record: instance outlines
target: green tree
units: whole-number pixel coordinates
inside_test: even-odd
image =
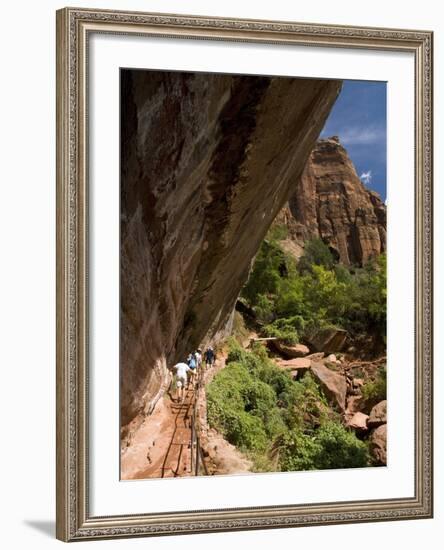
[[[267,305],[266,300],[270,301],[269,296],[277,294],[279,290],[281,279],[279,268],[285,261],[285,256],[278,244],[264,240],[255,260],[254,265],[248,280],[243,289],[241,294],[249,303],[252,307],[259,306],[260,309],[267,310]]]
[[[298,267],[301,273],[310,272],[313,266],[322,266],[328,269],[333,269],[335,262],[329,247],[321,240],[323,239],[315,238],[306,242],[304,246],[304,254],[299,258]]]
[[[363,334],[376,335],[384,341],[386,332],[386,304],[387,298],[386,283],[386,256],[383,254],[362,268],[335,265],[328,247],[319,239],[307,242],[304,258],[297,266],[293,258],[288,255],[280,248],[279,240],[264,240],[258,253],[249,279],[242,292],[242,296],[252,308],[266,335],[280,337],[292,344],[304,336],[304,332],[328,326],[335,326],[346,329],[353,337]],[[300,265],[308,267],[301,270]],[[299,319],[297,325],[294,319]]]
[[[362,393],[363,399],[369,409],[381,401],[386,400],[387,396],[387,391],[386,368],[387,367],[383,366],[378,369],[376,376],[374,380],[369,380],[363,385],[362,389]]]

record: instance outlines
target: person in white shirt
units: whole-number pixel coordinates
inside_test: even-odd
[[[195,353],[195,355],[197,363],[197,368],[200,368],[202,364],[202,351],[199,347]]]
[[[184,402],[184,394],[185,388],[187,384],[187,374],[190,370],[190,368],[187,364],[183,362],[178,362],[173,368],[176,374],[176,379],[177,397],[177,401]]]

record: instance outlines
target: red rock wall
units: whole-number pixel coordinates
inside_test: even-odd
[[[358,177],[355,168],[346,151],[337,138],[319,140],[311,153],[301,178],[296,181],[291,198],[285,208],[278,214],[277,223],[284,223],[289,228],[289,240],[295,244],[295,255],[302,254],[304,241],[314,238],[320,238],[329,245],[342,263],[363,265],[386,250],[386,208],[378,194],[366,188]]]

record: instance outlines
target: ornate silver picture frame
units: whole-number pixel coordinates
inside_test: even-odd
[[[57,538],[64,541],[276,528],[345,523],[429,518],[433,515],[432,418],[432,83],[432,32],[422,31],[247,20],[65,8],[57,12],[57,505]],[[415,255],[414,337],[414,495],[410,497],[345,501],[290,504],[173,511],[160,509],[154,513],[95,515],[91,513],[90,433],[89,352],[94,335],[89,329],[89,225],[95,206],[89,202],[89,89],[88,70],[90,37],[95,34],[147,37],[162,37],[198,41],[206,40],[227,43],[245,43],[336,48],[409,53],[414,56],[415,69],[414,100],[415,137],[415,201],[413,218],[415,239]]]

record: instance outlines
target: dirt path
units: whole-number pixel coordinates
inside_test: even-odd
[[[138,479],[172,477],[191,475],[191,418],[194,401],[194,392],[191,388],[186,390],[185,398],[183,403],[176,403],[172,401],[169,395],[164,396],[158,403],[153,413],[144,422],[135,435],[130,445],[122,455],[121,460],[121,479]]]
[[[196,396],[194,390],[190,388],[186,390],[184,403],[174,403],[169,393],[159,400],[152,414],[148,416],[134,435],[129,446],[121,454],[121,480],[193,476],[191,465],[191,422]],[[212,368],[202,372],[203,390],[197,404],[197,416],[199,420],[201,442],[204,453],[204,461],[210,474],[240,473],[250,471],[252,464],[235,447],[224,440],[223,436],[208,426],[206,415],[206,397],[204,388],[225,365],[225,354],[221,353]]]

